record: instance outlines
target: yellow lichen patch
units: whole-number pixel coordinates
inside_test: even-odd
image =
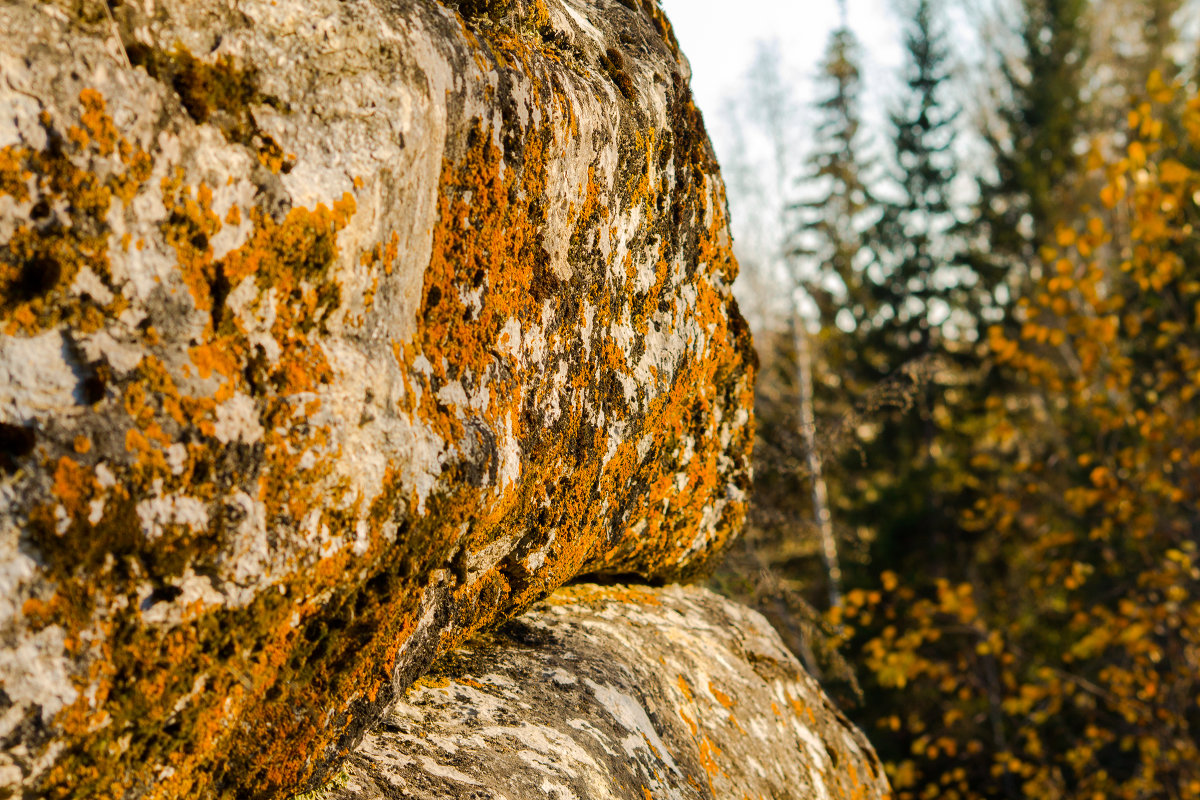
[[[121,141],[112,120],[105,111],[105,102],[100,93],[92,89],[83,89],[79,97],[83,110],[81,120],[83,127],[87,132],[81,147],[86,147],[88,138],[94,144],[98,154],[106,157],[112,155]],[[77,127],[73,126],[68,130],[75,131]]]
[[[732,709],[734,704],[730,697],[723,692],[710,681],[708,686],[710,694],[724,707],[728,709]]]
[[[58,460],[54,473],[53,495],[64,508],[68,516],[77,516],[83,513],[91,496],[92,477],[90,472],[69,457],[64,456]]]
[[[125,302],[111,282],[108,251],[109,213],[114,196],[127,204],[149,176],[149,158],[118,135],[101,94],[87,88],[80,93],[79,123],[68,124],[65,136],[59,123],[46,111],[38,118],[48,141],[41,151],[13,144],[0,149],[0,193],[30,207],[7,241],[0,242],[0,326],[7,335],[32,334],[62,324],[84,333],[94,331],[125,308]],[[89,270],[113,297],[107,301],[86,292],[76,295],[65,290],[82,270]]]
[[[706,735],[702,735],[699,742],[698,753],[701,764],[706,771],[710,792],[715,793],[713,780],[721,774],[721,769],[716,759],[722,752]]]
[[[33,179],[33,172],[27,168],[25,161],[27,149],[10,145],[0,149],[0,196],[9,196],[19,203],[27,202],[29,195],[29,189],[27,183]]]
[[[598,604],[608,602],[625,603],[636,605],[661,606],[661,599],[651,591],[635,586],[619,584],[611,585],[578,584],[561,588],[549,597],[547,601],[555,604],[578,603]]]
[[[660,761],[662,760],[662,756],[659,752],[657,747],[653,743],[648,735],[644,731],[642,734],[643,742],[656,759]]]

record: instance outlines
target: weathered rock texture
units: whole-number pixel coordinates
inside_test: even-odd
[[[884,798],[888,791],[881,764],[864,737],[837,712],[762,616],[702,589],[673,586],[658,590],[579,585],[560,591],[525,615],[444,658],[373,726],[325,797],[350,800],[470,798],[476,800],[551,798],[558,800],[676,800],[765,798],[802,800]]]
[[[671,29],[652,0],[245,0],[146,0],[107,4],[98,0],[7,0],[0,4],[0,772],[0,791],[33,797],[270,797],[321,778],[384,704],[441,654],[485,625],[508,617],[580,572],[627,572],[664,580],[696,570],[736,532],[744,508],[752,376],[749,337],[728,292],[733,276],[722,187]]]

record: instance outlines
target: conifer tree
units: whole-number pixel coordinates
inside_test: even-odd
[[[858,258],[869,213],[875,204],[864,177],[866,169],[860,160],[861,121],[858,106],[861,81],[857,40],[847,23],[845,1],[840,2],[841,25],[831,33],[819,80],[825,93],[815,106],[820,118],[815,130],[817,146],[811,157],[808,184],[816,187],[819,195],[797,204],[798,221],[793,256],[808,257],[817,267],[815,274],[797,280],[817,304],[822,332],[834,332],[835,313],[848,313],[854,319],[869,314]],[[823,457],[817,443],[817,390],[813,367],[819,356],[827,369],[849,377],[854,370],[847,362],[855,360],[857,352],[844,348],[836,353],[826,346],[818,354],[798,309],[792,321],[798,426],[802,435],[814,521],[825,571],[829,605],[836,608],[841,602],[841,561],[833,523]],[[839,407],[845,400],[835,394],[831,404]]]
[[[962,246],[951,193],[958,167],[955,153],[957,109],[949,102],[950,50],[938,23],[936,0],[912,0],[907,3],[905,90],[888,117],[894,156],[878,221],[869,230],[866,243],[872,257],[863,277],[863,292],[869,299],[870,315],[857,320],[849,345],[862,354],[862,379],[872,384],[899,382],[910,393],[904,407],[878,417],[876,434],[851,455],[847,470],[860,485],[871,487],[845,516],[852,526],[873,530],[872,561],[895,565],[915,552],[938,552],[949,562],[956,558],[947,543],[954,528],[956,512],[947,495],[955,493],[954,476],[962,473],[968,445],[950,441],[961,436],[964,391],[938,383],[952,377],[950,356],[958,356],[958,369],[969,368],[975,333],[963,329],[976,321],[970,300],[979,281],[960,264]],[[940,573],[936,566],[922,572]]]
[[[1078,205],[1075,198],[1082,159],[1077,148],[1084,128],[1084,72],[1089,50],[1088,0],[1022,0],[1020,28],[1016,33],[1022,49],[1017,57],[1000,53],[1000,85],[996,90],[996,113],[983,132],[994,158],[995,176],[980,181],[980,196],[973,230],[976,246],[971,265],[991,285],[1008,284],[998,299],[1004,304],[1028,285],[1030,268],[1038,263],[1039,247],[1049,242],[1058,224],[1070,218]]]
[[[934,0],[915,0],[906,34],[905,93],[889,117],[895,161],[889,177],[898,195],[881,203],[882,215],[871,236],[875,259],[868,273],[868,287],[878,312],[870,322],[879,349],[889,357],[879,365],[881,379],[905,362],[936,352],[941,348],[939,329],[956,304],[966,306],[963,295],[976,281],[958,267],[959,250],[951,191],[958,169],[955,151],[957,110],[945,97],[950,79],[949,50],[943,33],[937,28]]]
[[[813,132],[815,146],[809,160],[810,168],[802,183],[814,193],[797,203],[793,256],[798,257],[797,266],[816,265],[816,273],[797,277],[817,304],[822,327],[830,327],[839,313],[843,314],[842,327],[853,327],[845,317],[847,313],[854,320],[870,317],[869,299],[864,291],[859,253],[876,204],[867,182],[871,164],[863,159],[863,135],[859,104],[861,85],[859,41],[847,24],[842,3],[843,23],[831,33],[818,78],[817,122]]]

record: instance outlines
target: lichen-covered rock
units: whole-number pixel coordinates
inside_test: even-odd
[[[889,794],[882,767],[864,736],[837,712],[761,615],[700,588],[637,589],[584,585],[562,590],[520,618],[474,640],[442,660],[384,713],[349,759],[344,772],[321,794],[330,800],[380,800],[384,798],[502,800],[544,797],[562,800],[667,800],[768,798],[797,800],[882,798]]]
[[[382,706],[435,658],[485,625],[509,617],[580,572],[636,573],[665,580],[698,569],[739,527],[750,435],[751,347],[728,290],[734,277],[721,180],[687,86],[689,71],[654,0],[157,0],[111,3],[71,0],[11,0],[0,5],[0,792],[36,797],[272,797],[322,778]]]

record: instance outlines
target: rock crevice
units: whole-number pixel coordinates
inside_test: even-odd
[[[882,766],[862,734],[837,711],[760,615],[700,588],[673,586],[658,589],[580,584],[561,591],[492,633],[478,636],[442,660],[384,713],[350,756],[343,772],[320,795],[328,800],[377,800],[397,796],[419,800],[553,797],[563,800],[770,798],[883,798],[889,794]]]

